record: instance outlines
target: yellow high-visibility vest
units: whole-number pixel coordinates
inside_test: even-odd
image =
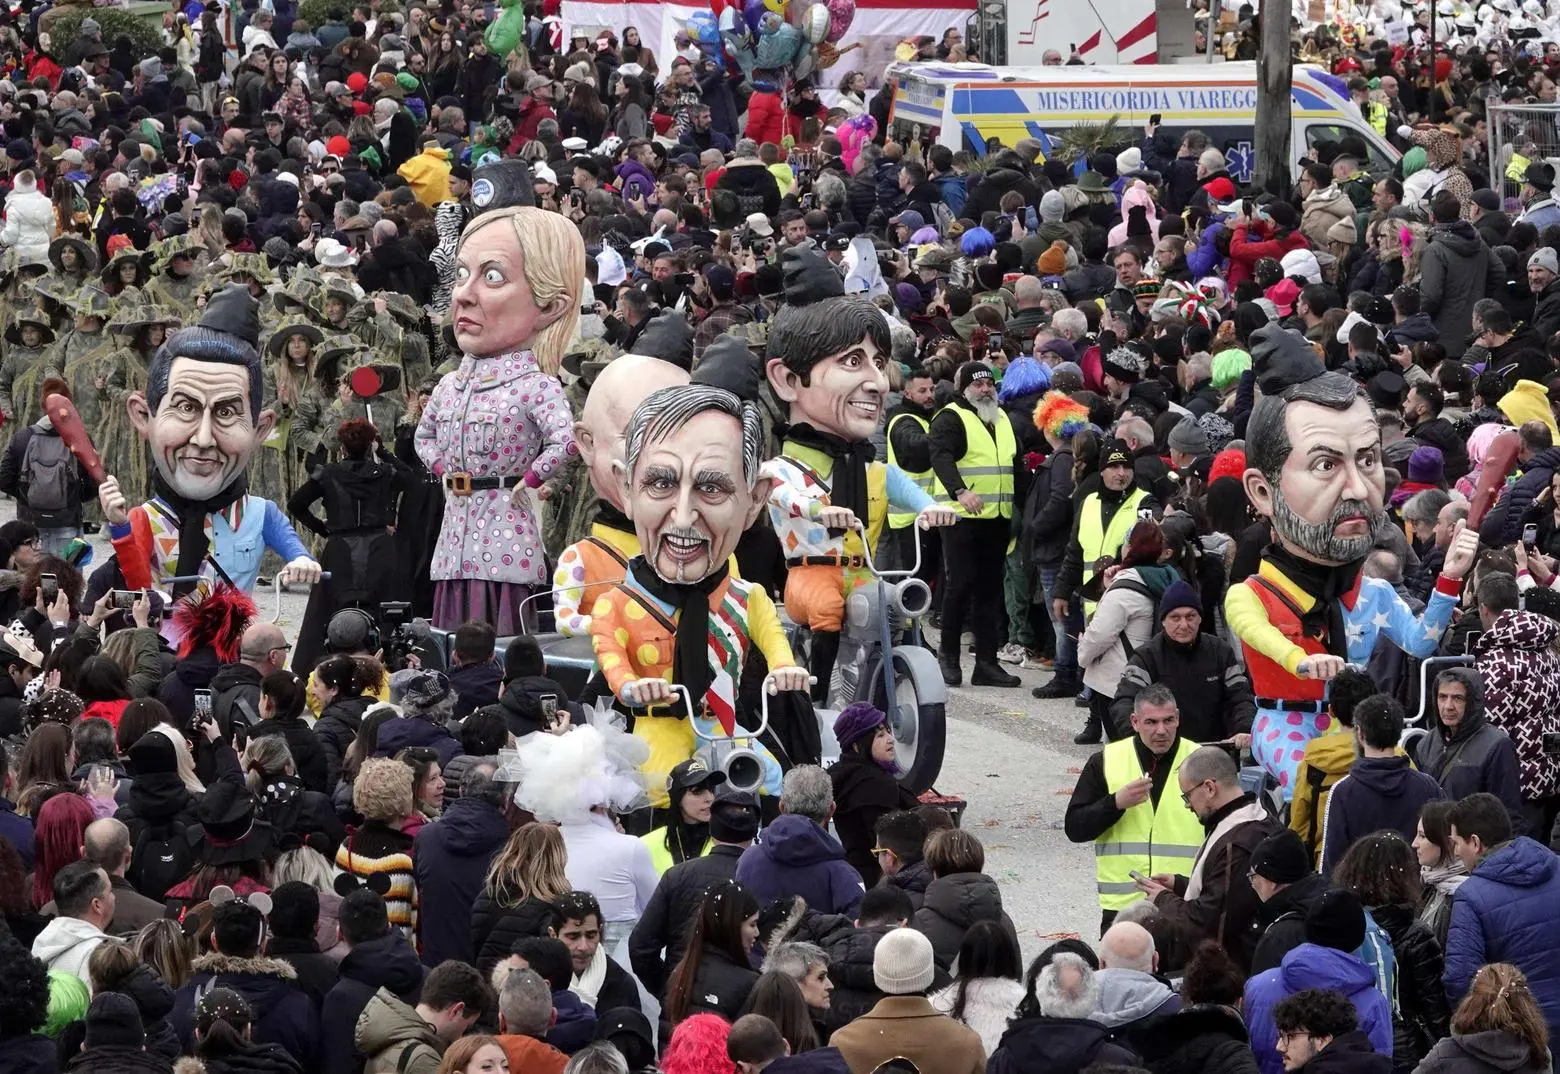
[[[892,439],[894,424],[905,418],[919,424],[924,434],[929,428],[929,420],[916,414],[906,412],[897,415],[889,421],[885,434],[888,446],[888,463],[898,467],[917,486],[936,502],[946,502],[948,498],[930,465],[925,471],[912,471],[896,457]],[[902,529],[913,525],[917,517],[917,512],[897,511],[890,508],[887,518],[890,529]]]
[[[982,510],[973,516],[965,512],[965,517],[985,519],[1012,518],[1014,487],[1013,469],[1017,448],[1016,438],[1006,413],[1000,413],[992,431],[973,412],[963,407],[949,406],[963,424],[966,442],[965,455],[958,461],[958,469],[967,489],[979,496],[983,502]]]
[[[1142,896],[1130,874],[1133,869],[1148,877],[1158,874],[1189,875],[1205,836],[1202,824],[1180,797],[1177,772],[1184,761],[1199,745],[1182,739],[1176,751],[1166,785],[1155,808],[1151,798],[1125,811],[1120,820],[1095,840],[1097,887],[1102,910],[1120,910]],[[1136,736],[1108,744],[1104,749],[1104,771],[1108,792],[1112,794],[1145,775],[1136,752]]]
[[[1101,526],[1100,493],[1090,493],[1083,501],[1079,523],[1078,534],[1082,555],[1082,583],[1088,583],[1095,574],[1094,565],[1102,556],[1117,557],[1137,518],[1137,507],[1148,494],[1144,489],[1134,488],[1117,509],[1107,525]],[[1084,601],[1085,617],[1091,617],[1097,604],[1093,601]]]

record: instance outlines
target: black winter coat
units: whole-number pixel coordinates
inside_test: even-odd
[[[415,838],[413,848],[414,876],[421,904],[437,908],[438,912],[419,916],[421,959],[429,968],[448,960],[472,962],[471,912],[492,860],[508,839],[509,827],[502,813],[489,802],[463,797],[450,802],[439,819],[421,828]]]
[[[172,1068],[169,1058],[149,1052],[144,1049],[118,1045],[99,1045],[83,1051],[78,1051],[70,1060],[65,1069],[70,1074],[169,1074]]]
[[[1278,967],[1284,955],[1305,941],[1304,919],[1314,904],[1331,887],[1325,877],[1313,872],[1276,893],[1258,908],[1256,922],[1257,939],[1251,970],[1253,975]]]
[[[1074,483],[1072,473],[1075,458],[1070,450],[1064,447],[1051,454],[1034,473],[1023,507],[1022,534],[1034,565],[1041,568],[1058,568],[1065,556],[1072,524]]]
[[[277,1044],[307,1069],[324,1069],[317,1066],[322,1033],[318,1010],[312,995],[298,983],[296,971],[285,961],[263,957],[246,959],[213,953],[194,960],[192,979],[177,991],[171,1021],[186,1051],[194,1044],[197,996],[215,987],[231,988],[246,1000],[253,1011],[252,1034],[255,1042]]]
[[[250,732],[250,738],[268,734],[281,734],[286,741],[293,759],[296,774],[308,790],[328,795],[332,789],[330,782],[330,770],[326,754],[316,733],[301,717],[289,719],[274,716],[257,724]]]
[[[706,855],[676,864],[662,875],[644,912],[632,931],[629,942],[630,966],[647,990],[659,998],[663,993],[669,969],[680,961],[686,945],[686,923],[694,919],[704,893],[718,882],[734,879],[737,862],[745,848],[732,844],[716,844]]]
[[[1153,1074],[1258,1074],[1259,1070],[1242,1019],[1236,1011],[1221,1005],[1199,1004],[1185,1009],[1159,1022],[1155,1033],[1146,1036],[1140,1042],[1144,1048],[1143,1066]]]
[[[437,273],[428,259],[428,252],[414,239],[408,236],[394,239],[380,244],[364,257],[357,268],[357,279],[365,291],[390,291],[406,295],[419,305],[424,305],[431,301],[438,280]]]
[[[326,846],[316,848],[333,860],[336,849],[346,836],[345,827],[337,815],[330,796],[307,789],[299,777],[283,775],[267,780],[261,791],[261,810],[272,825],[274,835],[278,840],[289,834],[301,843],[317,836]]]
[[[354,1074],[363,1068],[365,1057],[355,1048],[354,1033],[356,1022],[371,998],[383,986],[403,1002],[414,1006],[420,996],[425,970],[404,935],[393,928],[386,936],[360,944],[348,951],[340,963],[338,980],[325,996],[321,1009],[322,1031],[319,1070],[342,1074]]]
[[[136,776],[131,787],[128,803],[117,810],[115,817],[127,826],[131,847],[141,846],[151,835],[162,840],[200,823],[195,811],[197,800],[184,786],[176,773],[148,773]],[[143,896],[161,902],[167,890],[153,891],[143,886],[141,862],[134,856],[126,877]]]
[[[919,800],[892,775],[869,757],[851,749],[844,752],[840,760],[829,768],[836,806],[834,820],[836,833],[845,852],[845,860],[859,872],[865,887],[872,887],[881,876],[881,869],[872,851],[876,844],[875,825],[880,818],[891,811],[916,809]]]
[[[1199,632],[1192,645],[1181,645],[1169,639],[1161,629],[1130,657],[1110,708],[1118,737],[1131,734],[1130,717],[1137,694],[1152,683],[1164,683],[1170,687],[1181,715],[1180,735],[1192,741],[1202,743],[1220,741],[1235,733],[1249,733],[1256,711],[1251,683],[1231,646],[1219,636]]]
[[[1394,905],[1371,907],[1370,915],[1391,939],[1397,966],[1398,1010],[1393,1019],[1394,1038],[1393,1061],[1395,1071],[1412,1071],[1438,1040],[1450,1032],[1450,1011],[1443,986],[1444,960],[1440,945],[1428,927],[1417,918],[1416,908]]]
[[[485,891],[478,895],[472,908],[471,923],[472,948],[476,953],[476,965],[486,979],[495,964],[510,955],[515,941],[526,937],[543,936],[551,925],[554,911],[550,902],[529,896],[516,906],[502,906]]]
[[[59,1069],[56,1041],[39,1033],[0,1040],[0,1074],[56,1074]]]
[[[268,939],[267,954],[293,966],[299,983],[312,995],[316,1006],[320,1006],[339,980],[339,964],[327,954],[321,952],[313,935],[303,940],[273,936]]]
[[[830,1033],[869,1012],[884,995],[877,987],[873,971],[873,962],[878,941],[896,926],[884,925],[862,928],[852,927],[834,934],[824,946],[829,955],[829,976],[834,986],[824,1024]]]
[[[326,758],[327,780],[332,794],[340,775],[341,765],[359,730],[363,715],[377,700],[373,696],[363,695],[358,697],[338,698],[326,707],[313,727],[313,731]]]
[[[685,1017],[700,1013],[715,1013],[732,1023],[740,1016],[742,1008],[759,976],[751,967],[734,963],[725,952],[710,946],[702,950],[698,967],[686,1006]]]
[[[957,957],[964,935],[978,921],[998,921],[1017,943],[1016,931],[1010,918],[1003,910],[1001,896],[995,881],[981,873],[956,873],[933,879],[927,887],[922,905],[914,914],[912,926],[927,936],[932,945],[937,968],[947,972]]]
[[[273,1044],[251,1045],[242,1050],[217,1056],[207,1056],[199,1059],[189,1058],[181,1059],[176,1065],[174,1074],[302,1074],[304,1068],[284,1050]]]
[[[988,1059],[987,1074],[1028,1074],[1043,1071],[1047,1074],[1077,1074],[1086,1067],[1096,1064],[1136,1067],[1138,1056],[1125,1046],[1111,1039],[1109,1030],[1099,1023],[1087,1020],[1038,1016],[1015,1021],[1005,1032],[996,1050]]]

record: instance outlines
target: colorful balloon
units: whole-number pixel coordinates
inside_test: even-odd
[[[794,78],[798,80],[807,79],[815,70],[817,58],[817,54],[813,45],[804,39],[792,63],[792,73]]]
[[[734,41],[741,47],[746,47],[751,44],[751,32],[745,21],[739,7],[726,7],[719,15],[718,25],[722,38],[730,48]]]
[[[743,0],[743,14],[749,28],[755,35],[759,33],[760,22],[761,18],[766,12],[764,0]]]
[[[832,19],[826,4],[816,1],[803,14],[801,28],[804,36],[809,44],[816,45],[826,41]]]
[[[776,69],[788,66],[793,60],[804,41],[798,28],[782,22],[772,32],[760,37],[755,52],[757,66],[761,69]]]
[[[830,25],[826,40],[830,43],[838,43],[849,29],[853,21],[855,13],[855,0],[822,0],[827,4],[827,8],[830,14]]]
[[[786,17],[789,0],[764,0],[765,7],[770,11],[779,15],[782,19]]]
[[[764,37],[774,34],[785,23],[779,16],[771,12],[766,11],[760,16],[758,35]]]

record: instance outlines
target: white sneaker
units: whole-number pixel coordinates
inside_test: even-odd
[[[1023,646],[1011,643],[999,649],[998,658],[1000,662],[1010,664],[1019,664],[1024,660],[1026,652]]]
[[[1032,651],[1026,650],[1020,665],[1021,669],[1036,670],[1050,670],[1054,668],[1054,663],[1052,659],[1043,657]]]

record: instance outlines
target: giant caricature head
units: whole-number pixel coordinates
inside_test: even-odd
[[[457,264],[450,306],[456,342],[464,353],[481,358],[523,349],[532,350],[542,371],[556,376],[562,354],[578,323],[586,268],[584,244],[575,226],[558,214],[524,206],[499,209],[479,215],[466,226],[457,249]]]
[[[620,511],[624,509],[622,486],[614,467],[624,460],[626,427],[636,408],[653,393],[663,388],[687,385],[689,373],[667,361],[639,354],[624,354],[606,364],[592,384],[574,431],[575,441],[590,474],[591,483],[598,495]]]
[[[645,559],[665,582],[688,584],[702,580],[726,564],[744,530],[755,521],[767,498],[770,480],[759,476],[762,429],[757,407],[722,388],[698,384],[663,388],[653,393],[635,410],[627,426],[624,461],[616,465],[625,512],[633,522]]]
[[[1340,565],[1361,560],[1373,545],[1372,531],[1384,511],[1385,489],[1379,430],[1364,390],[1344,373],[1328,372],[1304,338],[1272,324],[1252,334],[1251,349],[1262,394],[1248,422],[1246,451],[1249,465],[1243,477],[1245,489],[1257,511],[1270,518],[1276,538],[1289,552],[1319,564]]]
[[[791,249],[783,257],[786,303],[776,314],[767,337],[766,376],[777,398],[789,404],[791,423],[805,423],[850,442],[866,440],[877,431],[889,386],[886,371],[892,353],[889,325],[878,309],[861,299],[844,297],[841,277],[827,260],[812,250]]]
[[[198,325],[176,332],[158,349],[149,365],[147,391],[130,394],[125,405],[137,433],[148,440],[157,473],[175,494],[192,501],[209,501],[247,474],[250,457],[272,430],[275,415],[261,408],[263,381],[261,361],[255,345],[259,328],[257,305],[244,285],[233,284],[211,297]]]

